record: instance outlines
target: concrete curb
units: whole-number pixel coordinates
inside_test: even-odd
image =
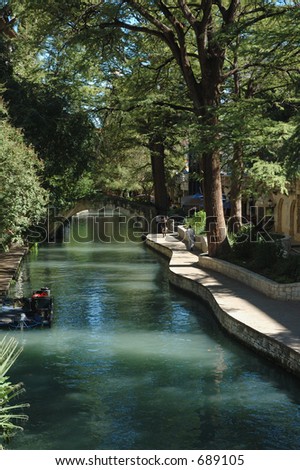
[[[197,264],[197,256],[186,251],[184,244],[178,241],[173,242],[173,250],[172,247],[172,242],[167,243],[155,235],[154,236],[148,235],[146,242],[147,245],[170,259],[169,268],[169,279],[172,284],[181,289],[199,297],[208,304],[217,320],[224,330],[240,342],[300,378],[300,341],[293,347],[278,339],[278,337],[284,336],[285,331],[279,331],[277,325],[272,325],[276,322],[270,322],[262,328],[271,333],[267,334],[255,328],[242,319],[248,318],[244,311],[238,312],[236,308],[232,308],[232,315],[230,305],[230,295],[222,293],[222,286],[216,290],[217,280],[209,274],[201,269]],[[249,316],[254,314],[257,309],[253,309]],[[240,299],[235,299],[236,303]]]

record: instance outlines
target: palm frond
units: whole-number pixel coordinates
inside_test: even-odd
[[[22,349],[18,344],[17,340],[13,337],[9,338],[5,336],[0,342],[0,439],[2,442],[6,442],[17,432],[24,429],[15,421],[26,421],[29,417],[22,413],[16,413],[15,411],[20,410],[26,407],[30,407],[28,403],[24,404],[17,404],[11,405],[12,400],[15,400],[20,394],[24,392],[23,383],[13,384],[8,379],[7,373],[21,353]],[[0,443],[0,449],[4,447]]]

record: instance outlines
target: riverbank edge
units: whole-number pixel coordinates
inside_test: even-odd
[[[23,247],[17,246],[12,248],[11,248],[9,252],[4,252],[0,253],[0,300],[6,296],[7,296],[10,287],[13,280],[15,280],[18,278],[21,266],[25,256],[29,253],[29,247]]]
[[[178,263],[174,258],[174,253],[172,249],[160,243],[156,236],[156,240],[151,239],[151,234],[146,237],[146,245],[153,249],[169,259],[169,280],[171,284],[202,299],[208,305],[219,324],[228,334],[249,348],[287,371],[300,378],[300,354],[295,350],[275,339],[253,328],[230,315],[227,311],[220,307],[215,297],[209,288],[201,284],[199,280],[187,276],[179,272]],[[196,264],[191,260],[191,266]]]

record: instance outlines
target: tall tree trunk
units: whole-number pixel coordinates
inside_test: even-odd
[[[212,257],[217,257],[228,252],[230,248],[227,238],[227,233],[223,208],[222,197],[222,190],[220,170],[220,161],[218,151],[214,151],[203,156],[204,182],[204,195],[207,226],[208,255]]]
[[[219,88],[221,81],[221,73],[223,62],[223,51],[218,47],[210,46],[206,59],[202,65],[202,71],[201,92],[200,96],[204,105],[202,111],[202,121],[205,127],[209,129],[209,139],[206,143],[208,151],[203,155],[204,192],[205,206],[207,222],[208,242],[208,254],[212,257],[220,257],[230,251],[230,246],[228,240],[223,205],[220,157],[218,145],[219,135],[219,123],[216,111],[219,105]]]
[[[155,206],[159,214],[163,215],[167,214],[169,200],[166,186],[165,171],[165,153],[164,146],[159,136],[155,135],[150,139],[149,146],[151,158],[152,172],[154,187]]]

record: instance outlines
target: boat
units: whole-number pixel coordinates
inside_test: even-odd
[[[13,329],[22,329],[20,330],[44,327],[51,327],[53,316],[53,299],[49,288],[44,287],[39,290],[34,291],[30,297],[14,298],[7,298],[3,299],[0,311],[0,328]]]

